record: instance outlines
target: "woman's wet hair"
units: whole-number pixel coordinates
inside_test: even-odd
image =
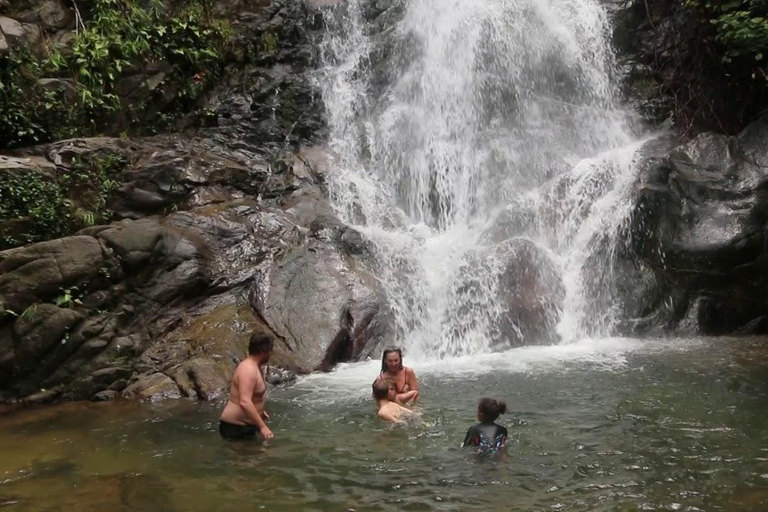
[[[484,422],[493,422],[498,418],[500,414],[504,414],[506,411],[506,405],[504,401],[488,398],[481,398],[479,402],[478,409],[479,414]]]
[[[403,368],[403,361],[402,350],[399,348],[388,348],[384,350],[382,358],[382,367],[381,371],[385,374],[388,370],[388,367],[386,361],[388,354],[393,353],[398,353],[400,361],[399,365],[399,369],[402,370]]]
[[[391,383],[385,379],[377,378],[372,385],[372,389],[373,395],[375,399],[380,400],[388,398],[389,394],[389,390],[391,386]]]
[[[249,356],[272,351],[274,346],[274,340],[271,335],[262,333],[253,333],[250,339],[248,350]]]

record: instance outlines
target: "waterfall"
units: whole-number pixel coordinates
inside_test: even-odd
[[[609,20],[597,0],[345,0],[325,9],[326,33],[320,47],[323,65],[317,74],[330,128],[329,146],[336,163],[328,178],[331,197],[340,216],[374,242],[376,270],[395,313],[400,341],[412,355],[428,358],[474,354],[521,344],[548,343],[611,334],[618,313],[612,303],[611,269],[628,215],[627,196],[634,172],[634,156],[639,146],[633,113],[620,106],[616,89],[617,70],[609,39]]]

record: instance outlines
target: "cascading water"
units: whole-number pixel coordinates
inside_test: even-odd
[[[374,0],[346,0],[326,10],[327,33],[321,47],[324,64],[318,75],[331,131],[330,146],[336,162],[329,180],[332,198],[343,219],[363,232],[376,246],[377,270],[395,314],[402,342],[414,356],[437,357],[473,354],[512,345],[571,339],[608,334],[616,319],[611,303],[611,265],[628,212],[626,196],[633,174],[633,156],[638,148],[631,114],[619,106],[615,89],[616,70],[609,42],[607,16],[596,0],[400,0],[382,11]]]

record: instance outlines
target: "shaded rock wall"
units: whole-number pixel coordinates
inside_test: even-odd
[[[244,356],[249,335],[256,330],[275,333],[278,343],[274,363],[297,372],[331,369],[336,362],[365,358],[391,335],[386,297],[359,254],[359,235],[338,222],[325,198],[322,180],[302,153],[275,162],[241,149],[234,153],[212,138],[175,136],[133,141],[129,144],[114,139],[74,140],[27,151],[44,157],[53,165],[64,163],[73,152],[120,151],[133,163],[122,172],[121,185],[110,199],[110,209],[122,219],[111,224],[86,228],[73,236],[0,252],[0,306],[3,312],[0,330],[0,387],[7,397],[26,397],[37,401],[56,397],[109,399],[121,393],[128,397],[183,396],[213,400],[224,393],[235,364]],[[40,156],[28,160],[19,155],[14,162],[37,166]]]
[[[763,117],[735,137],[706,132],[667,153],[646,158],[636,184],[631,239],[635,257],[656,273],[659,286],[656,304],[643,325],[645,329],[657,326],[665,329],[706,334],[741,333],[765,333],[768,329],[768,300],[764,291],[768,274],[768,248],[766,244],[768,209],[768,119]]]

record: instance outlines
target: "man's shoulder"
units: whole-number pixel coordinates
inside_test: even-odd
[[[251,377],[257,377],[261,375],[261,373],[258,364],[248,359],[245,359],[239,363],[235,370],[235,375],[239,375]]]

